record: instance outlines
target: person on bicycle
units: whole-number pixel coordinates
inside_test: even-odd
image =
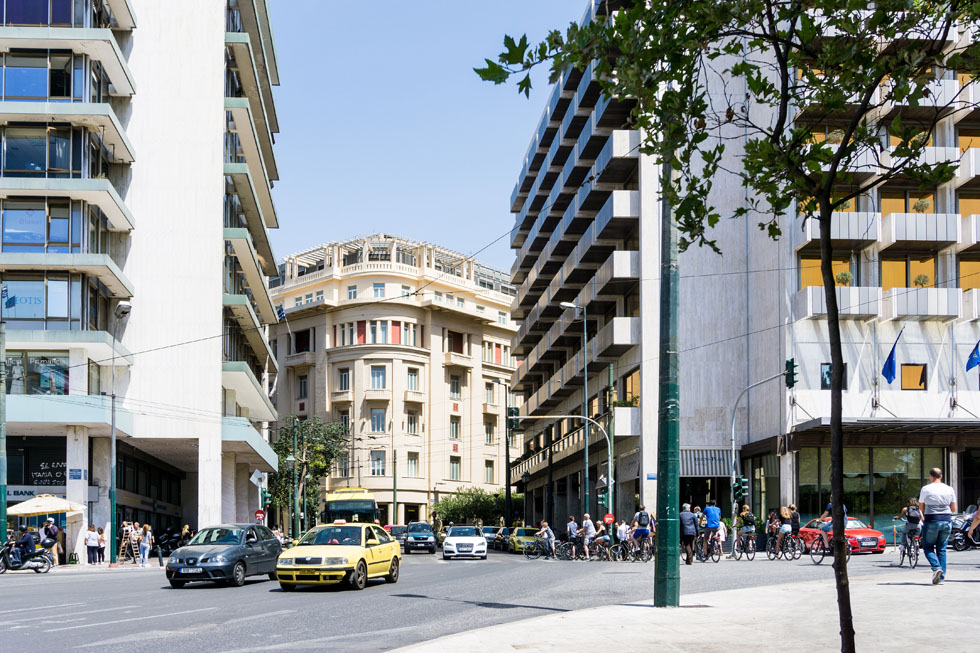
[[[685,560],[685,565],[692,565],[694,556],[693,550],[693,546],[697,532],[697,520],[695,516],[691,511],[691,507],[689,503],[683,503],[678,517],[680,525],[680,531],[681,543],[684,549],[686,555]]]
[[[604,523],[601,521],[596,524],[596,529],[595,540],[600,540],[608,545],[609,541],[609,534]]]
[[[908,498],[908,504],[902,510],[898,516],[894,517],[895,520],[900,520],[904,518],[906,522],[903,529],[903,536],[899,548],[904,548],[906,542],[912,542],[912,538],[920,532],[921,528],[922,514],[915,497]]]
[[[829,549],[830,545],[830,539],[833,527],[832,506],[832,502],[829,501],[824,512],[820,517],[820,519],[830,518],[821,527],[821,534],[825,548]],[[846,530],[847,518],[847,509],[846,505],[842,504],[844,516],[844,524]]]
[[[629,539],[630,535],[630,527],[625,520],[623,520],[618,523],[617,532],[617,538],[619,542],[625,542]]]
[[[589,514],[585,513],[583,516],[583,521],[579,533],[583,539],[583,545],[586,560],[590,561],[590,553],[589,549],[592,541],[596,535],[596,531],[595,526],[591,519]]]
[[[777,554],[780,549],[784,538],[792,533],[792,527],[791,523],[792,513],[786,506],[781,506],[779,510],[779,529],[777,539]]]
[[[568,540],[574,544],[578,536],[579,528],[574,516],[569,516],[567,525],[566,526],[566,532]]]
[[[633,519],[635,526],[632,537],[636,540],[638,545],[642,547],[645,541],[649,538],[652,519],[650,513],[645,510],[645,506],[641,504]]]
[[[741,539],[741,544],[744,548],[748,538],[754,536],[756,529],[756,519],[754,515],[751,511],[749,505],[743,505],[741,511],[738,516],[737,526],[739,535]]]
[[[721,513],[720,508],[716,507],[716,503],[714,499],[708,501],[708,506],[704,509],[705,521],[704,556],[706,559],[709,554],[709,549],[713,540],[718,534],[721,518]]]
[[[556,538],[554,533],[546,521],[542,520],[540,526],[540,530],[536,531],[536,536],[542,538],[545,545],[546,551],[545,559],[551,559],[555,554],[555,542]]]
[[[779,519],[775,510],[770,510],[766,526],[766,532],[768,537],[776,537],[778,534],[780,523]]]
[[[801,517],[799,513],[795,504],[790,504],[788,507],[791,513],[791,520],[792,534],[794,537],[798,536],[801,525]]]

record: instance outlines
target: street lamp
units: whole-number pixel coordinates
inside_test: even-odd
[[[111,534],[110,541],[110,566],[117,566],[117,530],[118,532],[116,491],[117,479],[117,447],[116,414],[115,371],[117,341],[117,327],[131,314],[132,306],[129,302],[119,301],[114,310],[115,319],[112,326],[112,338],[111,393],[111,418],[109,491],[110,511],[109,533]]]
[[[297,480],[296,459],[292,453],[284,460],[287,470],[292,473],[291,505],[293,516],[291,537],[298,540],[298,517],[296,495]],[[294,440],[295,442],[295,433]]]
[[[588,400],[589,402],[587,371],[588,358],[587,351],[587,313],[586,306],[571,302],[559,302],[561,307],[567,309],[574,309],[577,315],[579,309],[582,313],[583,335],[582,347],[583,357],[583,416],[586,420],[583,425],[584,435],[584,513],[589,513],[589,447]]]

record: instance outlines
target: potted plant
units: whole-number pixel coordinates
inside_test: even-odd
[[[827,144],[838,145],[843,141],[844,134],[843,130],[839,129],[834,129],[827,134],[826,140]]]
[[[917,275],[913,281],[914,285],[919,288],[923,288],[927,287],[930,283],[930,279],[928,275],[924,274]]]
[[[640,399],[638,395],[635,395],[628,399],[620,399],[613,402],[613,407],[639,407],[639,399]]]
[[[912,209],[917,213],[922,213],[926,212],[930,207],[930,201],[924,198],[920,198],[913,204]]]
[[[835,276],[835,280],[838,286],[850,286],[854,279],[853,274],[849,271],[845,270],[840,272]]]

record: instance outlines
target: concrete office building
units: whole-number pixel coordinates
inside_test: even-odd
[[[844,393],[846,502],[850,513],[891,534],[892,518],[921,485],[930,466],[944,467],[966,506],[980,496],[980,397],[975,376],[964,373],[966,358],[979,339],[980,269],[975,224],[980,205],[976,172],[980,139],[976,84],[954,70],[936,70],[933,91],[920,107],[885,105],[876,121],[902,115],[905,122],[942,117],[925,156],[934,161],[961,158],[956,178],[925,193],[900,180],[891,181],[833,217],[835,270],[852,272],[852,284],[839,288],[847,386]],[[589,413],[614,417],[618,517],[630,516],[638,503],[655,506],[659,362],[659,168],[637,151],[641,134],[624,129],[629,105],[602,97],[590,70],[567,70],[553,88],[510,200],[514,214],[512,282],[519,286],[512,315],[520,322],[513,352],[524,359],[513,375],[514,390],[525,395],[524,415],[582,414],[582,323],[561,302],[577,303],[588,310]],[[799,366],[799,383],[790,391],[779,379],[749,392],[736,413],[736,466],[751,482],[751,505],[757,513],[795,501],[805,517],[819,515],[829,498],[829,347],[824,296],[818,272],[818,225],[801,221],[794,209],[780,221],[784,237],[774,243],[750,221],[722,219],[712,232],[724,256],[694,247],[680,256],[681,500],[701,503],[715,497],[729,511],[730,421],[736,398],[747,385],[780,372],[791,357]],[[529,519],[582,512],[583,436],[569,420],[527,419],[522,460],[512,468],[512,481],[526,480]],[[597,513],[595,489],[605,487],[605,445],[596,433],[590,439],[590,504]],[[736,178],[721,176],[712,192],[715,207],[742,206],[746,193]],[[903,326],[897,350],[900,377],[888,386],[879,370]],[[607,392],[610,363],[618,401],[640,397],[638,408],[611,406]],[[606,15],[608,2],[588,2],[584,21]],[[949,38],[949,47],[973,35],[961,28]],[[802,108],[795,119],[814,121],[819,112]],[[727,153],[733,165],[741,143],[733,139]],[[865,179],[877,173],[870,167],[858,171]]]
[[[508,312],[514,291],[506,282],[506,275],[444,248],[383,234],[320,245],[287,257],[272,290],[275,303],[284,307],[287,319],[274,328],[273,344],[281,370],[274,399],[280,414],[343,422],[350,431],[350,451],[343,455],[322,488],[363,487],[372,490],[382,512],[382,523],[402,523],[429,518],[428,505],[443,495],[467,488],[502,489],[506,474],[505,412],[510,376],[514,368],[510,340],[516,328]]]
[[[278,130],[270,88],[279,80],[265,0],[194,1],[104,0],[3,0],[0,33],[5,84],[0,108],[3,142],[0,202],[3,224],[0,276],[9,296],[2,309],[7,328],[8,501],[15,502],[42,492],[55,492],[88,506],[87,514],[68,519],[69,549],[81,550],[80,525],[109,526],[110,395],[118,395],[117,521],[134,520],[162,528],[249,519],[258,502],[256,488],[247,482],[254,470],[273,470],[277,461],[264,436],[264,424],[277,418],[262,383],[274,363],[262,325],[276,320],[265,278],[276,271],[266,229],[278,226],[269,186],[277,176],[271,135]]]

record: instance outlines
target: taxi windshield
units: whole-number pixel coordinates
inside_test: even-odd
[[[188,544],[189,546],[202,545],[232,545],[239,544],[241,536],[242,529],[238,528],[226,528],[216,527],[202,529],[192,538]]]
[[[518,537],[533,537],[536,532],[534,529],[521,528],[516,530],[515,535]]]
[[[455,527],[449,530],[449,537],[479,537],[480,535],[475,527]]]
[[[311,546],[331,545],[350,546],[362,546],[362,528],[358,526],[332,526],[309,532],[299,541],[298,546],[310,545]]]

